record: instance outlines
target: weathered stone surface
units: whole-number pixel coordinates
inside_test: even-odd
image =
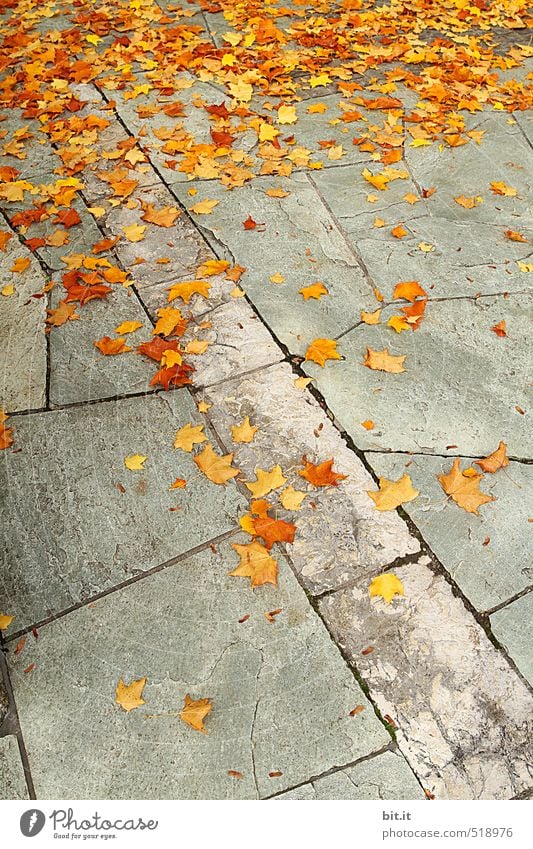
[[[438,480],[438,475],[447,473],[452,467],[452,458],[417,455],[412,456],[369,453],[366,458],[377,474],[396,481],[406,472],[410,474],[414,487],[421,493],[416,499],[403,505],[403,509],[407,512],[432,550],[477,610],[488,610],[533,584],[533,572],[529,558],[530,542],[529,507],[524,496],[531,486],[532,474],[531,466],[513,462],[505,469],[493,474],[486,474],[480,486],[481,491],[497,499],[480,507],[478,516],[466,512],[445,495]],[[461,460],[461,468],[466,469],[473,463],[472,458]]]
[[[23,800],[29,798],[17,741],[16,737],[12,736],[0,737],[0,799],[5,800]]]
[[[427,201],[422,200],[419,191],[406,170],[404,164],[399,162],[393,168],[406,176],[387,183],[387,190],[379,191],[361,175],[364,169],[368,169],[373,175],[381,173],[383,169],[379,163],[361,163],[354,165],[345,165],[341,163],[338,167],[312,172],[310,179],[348,237],[348,241],[358,250],[359,240],[371,237],[396,244],[398,240],[391,236],[390,230],[399,223],[405,223],[428,214]],[[413,205],[402,199],[409,192],[418,197],[419,201]],[[373,228],[376,217],[386,221],[384,228]],[[369,196],[374,200],[368,201]]]
[[[406,162],[417,183],[425,187],[437,187],[437,191],[429,200],[429,206],[434,215],[443,218],[469,222],[484,221],[516,229],[516,223],[531,227],[532,219],[530,202],[531,178],[533,171],[533,154],[518,125],[509,125],[507,113],[489,114],[472,117],[471,122],[484,133],[480,146],[472,140],[466,145],[456,148],[434,144],[428,147],[413,148],[407,145],[405,149]],[[516,197],[498,195],[491,192],[490,183],[501,181],[518,190]],[[454,196],[482,197],[482,202],[471,209],[466,209],[456,203]]]
[[[92,400],[97,400],[124,394],[142,392],[149,388],[149,383],[156,370],[156,364],[139,355],[135,349],[137,345],[150,339],[152,326],[134,292],[120,287],[115,287],[104,302],[95,300],[78,309],[80,320],[70,321],[58,328],[53,328],[50,334],[50,403],[59,405]],[[114,331],[122,322],[132,320],[140,321],[144,326],[137,331],[124,337],[128,346],[134,350],[118,355],[104,356],[95,346],[94,342],[105,336],[120,338]],[[64,289],[55,287],[51,294],[54,308],[65,294]]]
[[[372,278],[386,299],[392,300],[393,290],[398,282],[416,279],[432,298],[501,294],[505,292],[522,292],[529,289],[528,274],[519,269],[518,260],[527,262],[531,249],[529,245],[507,239],[504,228],[482,223],[446,220],[442,218],[424,216],[408,222],[409,235],[400,240],[393,238],[389,227],[374,231],[368,230],[354,241]],[[369,297],[366,308],[375,309],[375,301]],[[527,238],[528,232],[519,223],[516,227]],[[350,234],[350,227],[341,219],[341,226]]]
[[[531,655],[531,647],[533,640],[533,593],[530,592],[507,606],[493,613],[490,618],[491,626],[494,634],[506,649],[523,675],[533,684],[533,659]]]
[[[77,611],[40,629],[39,639],[12,660],[13,685],[37,795],[44,798],[251,798],[268,795],[384,747],[389,738],[307,600],[283,557],[279,556],[279,587],[263,586],[252,592],[248,580],[227,576],[239,559],[228,542],[200,553]],[[211,698],[214,708],[206,719],[207,735],[197,733],[177,718],[187,692],[194,698]],[[116,685],[121,677],[127,682],[145,676],[148,680],[143,693],[145,705],[127,714],[114,703]],[[65,724],[74,717],[85,734],[65,734]],[[94,766],[75,773],[64,769],[64,764],[80,762]],[[267,621],[263,612],[282,607],[274,624]],[[368,708],[353,718],[348,714],[356,703]],[[21,669],[30,660],[37,664],[29,677]],[[227,776],[230,769],[243,773],[241,780]],[[243,534],[233,539],[244,544]]]
[[[173,449],[174,432],[186,423],[202,421],[185,389],[162,394],[21,417],[17,422],[17,440],[22,449],[20,453],[2,452],[2,474],[8,495],[4,511],[2,550],[5,564],[0,582],[0,594],[14,618],[12,632],[67,608],[179,554],[234,527],[243,501],[232,484],[217,487],[200,474],[190,454]],[[124,464],[124,457],[137,453],[148,457],[144,471],[129,471]],[[177,476],[189,482],[185,490],[168,491]]]
[[[419,544],[396,513],[376,513],[366,490],[374,489],[374,482],[354,453],[348,449],[338,433],[312,396],[294,387],[295,375],[287,364],[280,364],[246,377],[203,390],[201,396],[213,405],[208,414],[228,450],[235,451],[235,461],[247,481],[255,480],[255,468],[269,469],[279,463],[290,486],[308,493],[300,511],[288,513],[276,505],[276,514],[295,523],[297,528],[294,544],[288,548],[294,566],[308,590],[316,594],[336,587],[356,578],[365,581],[397,557],[419,551]],[[334,470],[349,476],[337,487],[314,488],[297,473],[303,468],[302,455],[315,463],[334,458]],[[252,424],[259,427],[252,444],[233,444],[230,426],[240,424],[247,414]]]
[[[198,324],[190,326],[183,338],[184,346],[195,340],[207,340],[211,344],[202,355],[187,355],[188,362],[195,367],[196,371],[193,377],[195,388],[217,383],[240,374],[278,362],[283,358],[283,353],[273,340],[271,335],[247,302],[241,299],[233,300],[213,309]],[[202,322],[210,323],[210,327],[202,329]]]
[[[196,269],[199,264],[212,256],[207,246],[186,216],[182,214],[171,228],[165,228],[141,221],[143,211],[139,203],[138,208],[130,210],[124,207],[117,207],[109,212],[105,220],[104,227],[108,235],[121,237],[115,248],[118,257],[141,291],[146,287],[158,283],[168,286],[180,279],[194,279]],[[135,198],[151,204],[160,209],[166,206],[176,207],[176,200],[165,186],[161,185],[136,191]],[[138,224],[146,226],[143,241],[131,242],[124,236],[123,227]],[[134,264],[137,257],[142,257],[143,263]],[[170,260],[163,264],[157,262],[162,259]]]
[[[334,800],[425,799],[425,794],[402,755],[388,751],[346,769],[337,771],[328,776],[323,777],[275,797],[279,800]]]
[[[38,263],[28,250],[20,244],[14,233],[7,245],[5,253],[0,253],[1,288],[12,285],[16,288],[13,295],[0,295],[0,407],[7,411],[14,411],[41,407],[45,404],[46,388],[46,342],[44,321],[46,316],[46,298],[32,298],[31,295],[41,292],[47,281]],[[30,258],[30,265],[27,270],[17,273],[10,271],[17,258]]]
[[[344,362],[327,362],[324,369],[313,363],[305,363],[306,371],[314,378],[336,418],[361,449],[445,453],[449,444],[451,453],[482,456],[494,450],[501,438],[508,442],[510,456],[525,457],[531,448],[527,417],[517,410],[528,410],[528,351],[530,331],[528,315],[530,299],[519,295],[506,298],[460,299],[429,303],[419,330],[397,333],[385,324],[389,315],[399,313],[403,302],[383,313],[381,326],[360,325],[340,339],[338,350],[345,358]],[[370,369],[362,365],[367,346],[377,351],[387,348],[392,355],[406,355],[404,373],[392,374]],[[499,338],[490,328],[502,319],[507,322],[508,338]],[[368,418],[377,426],[368,432],[359,424]],[[485,414],[489,402],[491,415]]]
[[[441,799],[508,799],[533,786],[531,747],[533,698],[523,683],[441,576],[434,574],[422,562],[393,570],[404,586],[405,597],[396,596],[389,606],[382,598],[370,598],[367,587],[359,586],[330,595],[320,602],[321,611],[334,636],[368,684],[379,709],[394,719],[399,746],[424,787]],[[369,645],[375,649],[370,653],[362,653]]]
[[[259,178],[236,191],[228,191],[217,182],[201,182],[194,200],[216,199],[220,202],[209,215],[193,215],[194,220],[214,247],[223,250],[226,257],[246,267],[247,271],[241,279],[241,284],[273,332],[293,353],[303,353],[311,340],[319,336],[337,335],[350,327],[372,290],[356,259],[332,223],[327,209],[323,206],[305,174],[295,174],[290,180],[279,178]],[[304,301],[299,289],[321,280],[330,293],[319,300]],[[191,206],[185,187],[175,184],[173,189],[187,207]],[[266,193],[269,188],[281,188],[290,193],[284,198],[269,197]],[[249,216],[261,226],[247,232],[242,225]],[[286,280],[281,284],[271,283],[270,277],[280,273]]]

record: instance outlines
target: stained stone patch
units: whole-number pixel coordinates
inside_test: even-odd
[[[406,162],[417,183],[427,188],[437,186],[437,192],[433,195],[431,208],[436,215],[443,218],[468,222],[486,222],[516,229],[516,223],[531,227],[532,219],[530,201],[533,152],[521,132],[518,124],[509,125],[507,112],[500,115],[489,114],[476,120],[476,129],[485,132],[480,145],[471,140],[467,145],[455,148],[435,143],[428,147],[405,147]],[[495,194],[491,189],[491,182],[503,182],[517,191],[516,197]],[[454,198],[461,196],[481,198],[471,210],[455,203]]]
[[[156,364],[149,361],[135,350],[139,344],[151,338],[152,325],[133,291],[115,286],[105,301],[94,300],[77,309],[79,320],[69,321],[61,327],[52,329],[50,335],[50,402],[56,405],[68,404],[91,400],[98,400],[119,395],[142,392],[149,388],[150,381],[156,371]],[[132,351],[117,355],[103,355],[94,343],[104,337],[121,338],[114,330],[124,321],[139,321],[144,325],[139,330],[124,337]],[[53,308],[66,295],[62,287],[52,289],[51,297]]]
[[[268,331],[246,301],[234,299],[212,310],[194,325],[190,325],[189,329],[183,338],[183,345],[204,340],[209,342],[209,346],[203,354],[195,356],[190,354],[187,359],[196,369],[193,382],[196,387],[217,383],[243,373],[281,361],[283,354]],[[204,323],[211,326],[203,328]]]
[[[492,631],[508,652],[523,675],[533,684],[533,660],[531,656],[531,647],[533,639],[533,593],[530,592],[507,606],[497,611],[491,615],[490,620]]]
[[[175,431],[187,423],[202,421],[185,389],[158,395],[114,401],[18,418],[17,439],[21,452],[2,452],[2,474],[6,493],[3,528],[4,567],[0,584],[0,594],[14,619],[11,632],[35,623],[174,557],[205,541],[234,527],[243,501],[232,484],[215,486],[199,473],[191,455],[173,448]],[[124,458],[138,454],[148,457],[144,471],[130,471],[125,467]],[[185,490],[169,491],[177,476],[188,482]]]
[[[140,202],[152,204],[158,210],[168,206],[177,208],[176,200],[164,185],[135,191],[135,198],[139,203],[135,210],[119,206],[109,212],[105,219],[104,229],[110,237],[120,236],[115,250],[121,262],[135,281],[140,290],[158,283],[168,286],[180,279],[194,279],[197,266],[213,255],[184,213],[177,218],[174,225],[168,228],[141,221],[143,213]],[[143,240],[136,242],[131,242],[125,237],[123,228],[134,224],[146,226]],[[142,262],[135,261],[142,257]]]
[[[381,598],[370,598],[367,587],[357,586],[328,596],[320,602],[320,608],[333,635],[370,687],[370,692],[379,709],[394,720],[399,747],[424,787],[441,799],[509,799],[533,786],[531,748],[533,699],[529,691],[441,576],[434,574],[421,562],[393,570],[404,586],[404,596],[396,596],[389,605]]]
[[[450,221],[428,215],[409,222],[410,235],[400,241],[389,235],[385,246],[379,229],[376,234],[371,230],[357,240],[357,248],[370,274],[387,300],[391,300],[396,283],[416,279],[432,298],[502,294],[506,292],[522,292],[529,289],[529,279],[527,273],[521,270],[517,263],[530,261],[531,245],[511,240],[505,236],[505,227],[497,227],[484,223],[473,223],[462,221]],[[519,224],[514,225],[525,238],[533,237],[533,232],[526,230]],[[373,301],[369,298],[368,307],[372,306]]]
[[[0,408],[10,412],[44,406],[46,398],[46,342],[44,321],[46,317],[46,296],[37,299],[31,296],[41,292],[47,280],[36,260],[26,248],[20,244],[15,233],[7,243],[5,253],[0,253],[0,269],[1,279],[0,288],[5,292],[0,297]],[[17,259],[29,259],[30,266],[20,273],[10,271]],[[14,294],[8,295],[9,286],[14,286]],[[4,225],[1,229],[5,232],[9,229]]]
[[[41,628],[38,642],[33,642],[17,657],[11,655],[14,690],[37,796],[44,798],[254,798],[268,795],[382,748],[390,739],[310,605],[283,557],[279,556],[279,587],[263,586],[252,592],[248,581],[227,575],[239,560],[228,542],[207,549]],[[187,693],[193,698],[210,698],[214,707],[205,721],[207,734],[195,732],[177,717]],[[127,714],[114,701],[117,682],[147,677],[143,706]],[[94,766],[74,776],[62,765],[80,761]],[[263,612],[282,607],[274,623],[268,622]],[[65,723],[85,729],[83,734],[65,734]],[[348,715],[357,703],[367,708],[356,716]],[[31,675],[24,675],[22,668],[30,662],[36,663]],[[241,773],[241,779],[228,775],[228,769]],[[243,534],[233,539],[244,544]]]
[[[425,795],[420,785],[403,757],[399,754],[388,751],[368,760],[318,779],[282,794],[275,799],[282,800],[377,800],[381,799],[402,800],[425,799]]]
[[[527,420],[529,375],[528,368],[530,298],[516,295],[507,297],[489,297],[476,300],[460,299],[429,303],[419,329],[398,334],[385,324],[390,315],[399,313],[404,301],[382,313],[380,326],[362,324],[341,338],[337,348],[345,360],[327,362],[324,368],[312,363],[304,364],[342,428],[352,436],[357,446],[363,449],[444,453],[484,456],[495,449],[502,438],[508,443],[510,456],[525,457],[530,449],[529,425]],[[371,369],[363,365],[367,346],[376,351],[386,349],[394,356],[405,355],[404,373],[393,374]],[[490,329],[501,320],[506,320],[508,338],[500,338]],[[376,423],[368,432],[360,424],[368,418]],[[486,411],[490,398],[490,414]]]
[[[412,455],[368,453],[366,458],[377,474],[393,480],[398,479],[407,471],[420,495],[403,506],[432,550],[444,565],[452,578],[479,611],[488,610],[520,592],[533,583],[533,575],[529,555],[531,529],[528,523],[530,513],[524,495],[531,486],[532,473],[530,466],[515,462],[494,474],[486,474],[480,486],[481,491],[497,499],[480,507],[478,516],[466,512],[445,495],[438,480],[438,475],[448,473],[452,466],[452,458]],[[466,469],[472,465],[472,458],[461,458],[461,468]]]
[[[289,485],[308,494],[300,511],[286,512],[277,502],[276,494],[268,498],[276,507],[276,517],[295,522],[297,529],[293,544],[287,548],[294,567],[309,591],[315,594],[334,588],[354,579],[366,582],[394,558],[419,551],[419,544],[396,513],[377,513],[366,491],[375,488],[373,480],[352,451],[347,448],[337,431],[312,397],[294,386],[294,374],[288,365],[280,364],[255,374],[203,390],[200,396],[213,405],[209,412],[210,418],[228,450],[235,451],[235,462],[242,471],[244,480],[255,481],[255,468],[270,470],[276,463],[280,465]],[[302,455],[315,463],[334,458],[334,470],[348,476],[338,487],[313,488],[297,472],[303,468]],[[233,444],[231,437],[231,426],[240,424],[247,415],[258,430],[251,444]]]
[[[333,225],[327,209],[323,206],[305,174],[296,174],[289,180],[281,178],[258,178],[236,191],[228,191],[217,182],[201,182],[194,202],[208,198],[219,200],[218,204],[209,215],[192,215],[194,220],[217,252],[222,250],[225,257],[247,267],[247,272],[242,279],[242,285],[266,322],[276,335],[293,353],[303,353],[311,340],[317,337],[337,335],[350,327],[372,290],[357,260]],[[299,289],[319,281],[325,285],[330,293],[319,300],[311,299],[304,301]],[[172,189],[188,208],[192,206],[185,187],[175,184]],[[268,197],[267,190],[280,188],[289,194],[286,198]],[[247,230],[242,226],[249,216],[258,224],[257,228]],[[272,282],[270,278],[278,275],[285,279],[280,283]]]
[[[0,737],[0,800],[24,800],[29,798],[20,754],[16,737],[12,736]]]

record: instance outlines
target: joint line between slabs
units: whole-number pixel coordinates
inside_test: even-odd
[[[120,583],[100,592],[61,611],[28,626],[3,638],[2,644],[7,645],[17,639],[29,633],[34,629],[40,629],[51,623],[64,618],[76,611],[145,579],[151,576],[178,564],[184,560],[205,550],[213,544],[219,544],[243,531],[239,526],[233,528],[174,557]]]

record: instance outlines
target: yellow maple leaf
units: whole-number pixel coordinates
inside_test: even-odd
[[[379,308],[372,312],[361,311],[361,319],[365,324],[372,325],[376,325],[380,323],[381,308]]]
[[[386,347],[381,351],[375,351],[367,346],[365,359],[362,364],[373,370],[378,370],[390,373],[401,373],[405,371],[403,365],[406,355],[391,355]]]
[[[0,291],[3,296],[12,296],[15,292],[15,288],[14,284],[5,284]]]
[[[401,332],[410,328],[410,325],[406,318],[402,316],[394,315],[389,318],[386,325],[392,327],[397,333],[401,333]]]
[[[166,368],[171,368],[175,365],[181,365],[182,361],[182,357],[180,352],[172,349],[168,349],[163,352],[160,362],[162,367],[163,366]]]
[[[275,275],[270,276],[270,282],[274,283],[275,284],[281,284],[285,282],[285,278],[282,274],[278,273],[273,274]]]
[[[307,109],[308,114],[320,114],[325,112],[328,108],[327,104],[322,102],[310,105]]]
[[[12,616],[0,613],[0,630],[6,630],[10,625],[14,619],[14,617]]]
[[[239,474],[241,470],[232,467],[233,453],[227,455],[221,456],[215,453],[210,443],[202,451],[194,457],[194,461],[200,470],[209,480],[218,485],[224,485],[231,479]]]
[[[211,407],[212,405],[202,400],[198,403],[197,407],[198,411],[202,413],[206,413]]]
[[[375,425],[374,421],[369,419],[362,422],[361,421],[361,426],[367,430],[371,430],[374,429]]]
[[[219,204],[219,200],[207,198],[203,200],[198,202],[188,209],[193,213],[198,215],[203,214],[211,214],[214,208]]]
[[[231,426],[232,440],[236,443],[250,443],[254,440],[255,435],[259,428],[256,426],[252,426],[250,422],[249,416],[246,416],[240,425]]]
[[[230,268],[230,264],[227,260],[211,259],[201,264],[197,269],[196,273],[199,278],[214,276],[226,271]]]
[[[392,481],[384,477],[379,478],[379,491],[367,491],[367,493],[374,502],[377,510],[382,511],[390,511],[395,509],[401,504],[409,502],[418,496],[419,492],[413,487],[411,479],[409,475],[405,473],[398,481]]]
[[[234,99],[243,102],[248,102],[251,100],[253,93],[253,86],[241,80],[237,81],[239,82],[230,83],[228,87],[231,95]]]
[[[260,122],[258,134],[260,142],[265,142],[274,140],[280,133],[280,131],[271,125],[265,122]]]
[[[200,355],[204,353],[209,346],[210,342],[207,340],[203,340],[195,339],[188,343],[185,348],[185,352],[194,355]]]
[[[138,242],[144,239],[147,225],[140,225],[135,223],[122,228],[125,236],[130,242]]]
[[[369,587],[369,593],[370,597],[382,597],[389,605],[395,595],[404,595],[404,586],[398,577],[392,573],[388,572],[375,577],[372,581]]]
[[[142,697],[143,690],[148,678],[144,677],[133,681],[130,685],[126,685],[121,677],[116,688],[115,700],[118,705],[128,712],[141,706],[146,703]]]
[[[195,280],[191,281],[185,281],[174,284],[169,290],[168,297],[168,303],[178,298],[182,300],[187,304],[189,303],[193,295],[198,294],[205,298],[208,298],[211,285],[209,282],[202,280]]]
[[[256,477],[255,482],[245,484],[254,498],[261,498],[276,489],[282,486],[286,483],[286,479],[283,475],[280,465],[276,465],[269,471],[263,470],[259,468],[255,469]]]
[[[210,699],[206,698],[193,701],[187,693],[184,700],[184,706],[179,715],[181,720],[197,731],[207,734],[207,730],[204,725],[203,721],[207,715],[212,711],[213,705]]]
[[[303,297],[305,301],[309,300],[311,298],[319,300],[323,296],[329,294],[329,290],[326,288],[322,282],[316,282],[316,283],[303,287],[298,291]]]
[[[293,380],[293,382],[296,388],[302,391],[304,391],[307,387],[313,380],[313,378],[298,377]]]
[[[390,181],[386,174],[380,173],[373,175],[366,167],[362,172],[364,179],[376,188],[381,191],[387,190],[388,188],[387,183]]]
[[[453,198],[456,203],[466,209],[471,209],[475,207],[476,201],[475,197],[468,197],[461,195]]]
[[[271,188],[266,191],[266,195],[270,197],[279,198],[284,198],[289,196],[290,192],[287,192],[280,188]]]
[[[125,321],[116,328],[114,332],[118,334],[128,334],[133,332],[142,327],[144,325],[140,322],[136,321]]]
[[[18,273],[24,272],[26,270],[30,267],[31,260],[27,257],[16,258],[10,270],[11,272]]]
[[[260,586],[267,583],[277,586],[277,578],[278,570],[277,561],[271,557],[268,550],[256,540],[251,543],[244,545],[232,543],[232,546],[239,555],[241,559],[239,564],[234,570],[229,573],[230,576],[247,577],[251,579],[251,584],[252,588]]]
[[[409,192],[404,195],[403,200],[404,200],[410,204],[413,205],[419,201],[420,200],[418,196],[411,192]]]
[[[281,105],[277,112],[277,122],[283,125],[296,123],[297,119],[296,110],[294,106]]]
[[[181,215],[181,211],[174,207],[167,206],[159,210],[158,210],[151,204],[141,202],[143,213],[141,220],[154,224],[158,226],[168,228],[173,226],[177,218]]]
[[[144,470],[144,464],[148,458],[146,456],[138,454],[130,455],[125,458],[124,461],[125,466],[130,470]]]
[[[303,501],[307,496],[307,493],[295,489],[290,485],[282,491],[279,497],[282,505],[285,509],[297,511],[301,509],[301,505]]]
[[[152,332],[153,335],[169,336],[176,327],[183,319],[183,317],[179,309],[169,307],[167,308],[161,308],[157,310],[158,320]]]
[[[502,181],[496,182],[491,182],[490,187],[492,192],[502,196],[515,197],[518,193],[516,189],[508,185]]]
[[[193,425],[189,423],[177,431],[174,443],[174,448],[179,448],[187,452],[191,452],[194,444],[199,444],[207,441],[207,438],[203,432],[204,428],[204,425]]]
[[[507,445],[504,441],[500,441],[497,449],[486,457],[478,461],[473,461],[485,472],[494,473],[500,469],[509,466],[509,461],[506,452]]]
[[[343,358],[336,349],[337,343],[336,341],[328,339],[318,338],[311,343],[306,351],[305,360],[315,362],[322,367],[324,367],[327,360],[340,360]]]
[[[460,467],[460,459],[456,457],[450,471],[446,474],[439,475],[438,479],[445,493],[465,511],[478,515],[478,508],[483,504],[496,500],[493,496],[486,495],[479,490],[480,481],[483,479],[483,475],[470,468],[463,472]]]

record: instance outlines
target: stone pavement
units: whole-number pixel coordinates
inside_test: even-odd
[[[97,14],[59,0],[37,8],[26,2],[2,13],[2,69],[2,252],[0,401],[14,442],[1,451],[3,528],[0,614],[4,616],[0,657],[0,798],[508,799],[532,795],[533,573],[528,546],[531,449],[529,414],[530,321],[532,125],[527,113],[490,106],[455,113],[465,145],[404,134],[386,191],[367,180],[382,173],[383,161],[351,138],[368,129],[395,151],[393,126],[408,132],[413,111],[427,104],[408,81],[383,89],[400,103],[374,112],[378,76],[359,70],[297,89],[295,121],[281,128],[284,150],[257,138],[293,86],[239,95],[216,74],[233,65],[244,25],[225,4],[165,2],[107,3]],[[266,495],[277,519],[295,525],[294,541],[276,542],[277,582],[258,585],[230,574],[240,563],[235,546],[259,545],[253,523]],[[443,492],[439,479],[458,457],[465,470],[504,441],[510,464],[482,477],[481,490],[496,499],[468,513]],[[286,56],[328,24],[327,5],[289,2],[275,19]],[[417,280],[424,292],[421,326],[398,333],[386,322],[403,307],[393,291],[399,282]],[[514,48],[513,60],[491,66],[502,97],[522,98],[532,66]],[[395,482],[407,473],[419,495],[395,509],[380,512],[368,495],[383,477]],[[191,384],[151,384],[163,350],[178,347],[193,371]],[[208,442],[239,471],[223,486],[203,474],[195,461]],[[213,703],[202,735],[179,718],[186,694]],[[106,357],[93,344],[125,322],[138,323],[124,338],[132,350]],[[405,373],[364,368],[365,351],[386,349],[405,358]],[[332,458],[339,485],[317,486],[300,476],[306,459],[316,465]],[[127,712],[115,700],[117,684],[146,678],[141,705]],[[336,341],[339,358],[320,365],[305,356],[315,339]],[[368,593],[373,580],[394,574],[403,588],[390,600]],[[73,63],[47,73],[45,56],[64,38]],[[201,279],[204,293],[168,302],[171,285]],[[201,433],[191,451],[174,448],[175,433],[190,423]],[[187,63],[167,73],[161,43],[187,53]],[[51,328],[66,292],[79,317]],[[80,221],[52,239],[60,210],[75,210]],[[105,298],[70,299],[75,287],[108,286]],[[164,228],[144,217],[149,208],[179,212]],[[182,316],[158,336],[162,309],[179,306]],[[154,338],[167,341],[152,360],[134,350]],[[250,441],[240,441],[233,430],[248,418],[257,430]],[[261,472],[278,466],[283,478],[260,490]],[[299,290],[320,281],[328,294],[304,300]],[[212,142],[212,128],[236,134],[233,142]],[[356,107],[360,117],[344,125],[339,116]],[[44,79],[37,103],[28,79]],[[135,471],[124,464],[134,454],[146,459]],[[263,35],[258,47],[267,53],[273,36]],[[27,40],[15,39],[21,20]]]

